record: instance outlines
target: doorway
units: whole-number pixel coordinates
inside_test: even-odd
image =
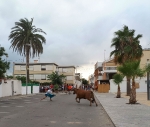
[[[12,94],[13,97],[14,94],[14,81],[11,81]]]

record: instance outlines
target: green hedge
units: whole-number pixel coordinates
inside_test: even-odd
[[[39,86],[39,84],[36,84],[28,83],[27,86]],[[26,83],[22,83],[22,86],[26,86]]]

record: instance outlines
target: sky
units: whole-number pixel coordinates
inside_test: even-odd
[[[122,29],[125,24],[131,29],[135,29],[135,37],[137,34],[141,34],[144,36],[140,39],[140,43],[142,46],[142,48],[150,48],[150,0],[85,0],[0,0],[0,27],[1,31],[0,36],[0,45],[5,48],[8,55],[7,61],[11,62],[10,69],[6,72],[11,75],[13,62],[25,62],[25,58],[19,54],[10,49],[11,44],[8,38],[12,27],[14,27],[16,22],[23,18],[30,20],[34,18],[33,24],[37,28],[41,28],[47,35],[43,35],[46,39],[46,44],[43,45],[43,54],[40,55],[40,57],[30,58],[30,62],[37,60],[42,63],[55,63],[61,66],[73,66],[77,67],[76,72],[82,74],[82,77],[87,79],[89,75],[94,73],[94,65],[98,62],[103,62],[104,58],[109,59],[110,53],[113,49],[113,47],[110,47],[115,32]]]

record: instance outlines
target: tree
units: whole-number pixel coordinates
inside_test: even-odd
[[[22,83],[26,83],[26,77],[24,76],[17,76],[15,77],[17,80],[21,80]]]
[[[8,55],[5,51],[4,47],[0,47],[0,78],[4,78],[5,76],[6,71],[9,69],[10,62],[8,62],[2,59],[3,55],[4,56],[8,57]]]
[[[62,85],[63,84],[63,80],[66,76],[65,77],[62,73],[60,76],[57,72],[53,72],[53,73],[47,76],[48,80],[51,80],[52,84],[57,85]]]
[[[131,104],[135,104],[137,102],[136,97],[136,89],[135,82],[135,78],[139,77],[143,77],[145,72],[144,69],[140,69],[139,65],[140,63],[140,61],[126,61],[124,64],[118,67],[118,71],[123,75],[131,79],[132,79],[132,88],[130,92],[130,96],[129,103]]]
[[[11,75],[7,75],[7,79],[13,79],[13,76]]]
[[[120,84],[123,80],[124,76],[118,73],[114,75],[113,78],[114,83],[118,85],[117,94],[116,98],[120,98],[121,96],[120,88]]]
[[[13,48],[13,51],[15,51],[22,55],[26,56],[26,60],[27,66],[26,65],[27,71],[27,84],[29,81],[29,56],[36,57],[34,56],[38,56],[43,53],[43,48],[42,44],[46,43],[46,40],[43,35],[39,34],[40,33],[46,34],[42,29],[38,28],[36,28],[33,24],[33,17],[30,22],[27,18],[23,19],[20,19],[19,22],[15,22],[15,26],[12,28],[9,36],[9,40],[11,40],[11,44],[10,48]]]
[[[124,26],[122,30],[117,30],[119,31],[115,32],[115,36],[112,40],[112,42],[111,47],[115,47],[115,49],[110,53],[110,57],[114,55],[114,62],[117,64],[121,64],[121,65],[128,60],[132,61],[136,60],[140,60],[143,54],[142,45],[141,47],[139,39],[143,36],[141,35],[140,34],[135,37],[134,34],[135,34],[135,30],[129,30],[128,26]],[[130,93],[130,88],[131,90],[130,83],[130,79],[127,79],[127,95],[131,94]]]
[[[87,85],[88,85],[88,81],[84,78],[82,78],[82,84]]]

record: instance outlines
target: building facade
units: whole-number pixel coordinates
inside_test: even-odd
[[[113,75],[117,73],[117,66],[120,66],[115,64],[113,59],[108,59],[110,60],[107,60],[103,62],[97,62],[95,65],[95,70],[94,74],[95,80],[95,87],[99,85],[100,84],[102,83],[100,82],[108,82],[110,85],[110,92],[116,92],[117,88],[117,85],[115,85],[112,79],[113,79]],[[140,68],[142,69],[148,64],[150,64],[150,49],[143,49],[143,56],[141,58],[140,64]],[[147,76],[145,75],[146,76],[141,79],[137,78],[136,81],[137,82],[138,82],[140,86],[141,87],[137,88],[137,92],[146,92],[147,88],[146,90],[147,82]],[[120,86],[122,92],[126,92],[126,78],[124,78],[124,79]]]
[[[50,82],[50,80],[48,80],[47,76],[53,73],[54,72],[58,72],[58,74],[64,74],[66,76],[66,80],[64,82],[68,84],[74,84],[75,80],[75,67],[73,66],[58,66],[57,64],[53,63],[39,63],[35,62],[33,63],[29,63],[29,74],[30,80],[32,80],[37,81],[41,83]],[[13,75],[14,77],[18,76],[22,76],[26,77],[26,63],[14,63],[13,70]]]
[[[117,66],[113,61],[113,59],[108,59],[110,60],[107,60],[103,62],[97,62],[95,65],[94,78],[95,76],[95,87],[99,87],[97,86],[103,82],[109,82],[110,79],[112,79],[113,75],[117,73]]]

